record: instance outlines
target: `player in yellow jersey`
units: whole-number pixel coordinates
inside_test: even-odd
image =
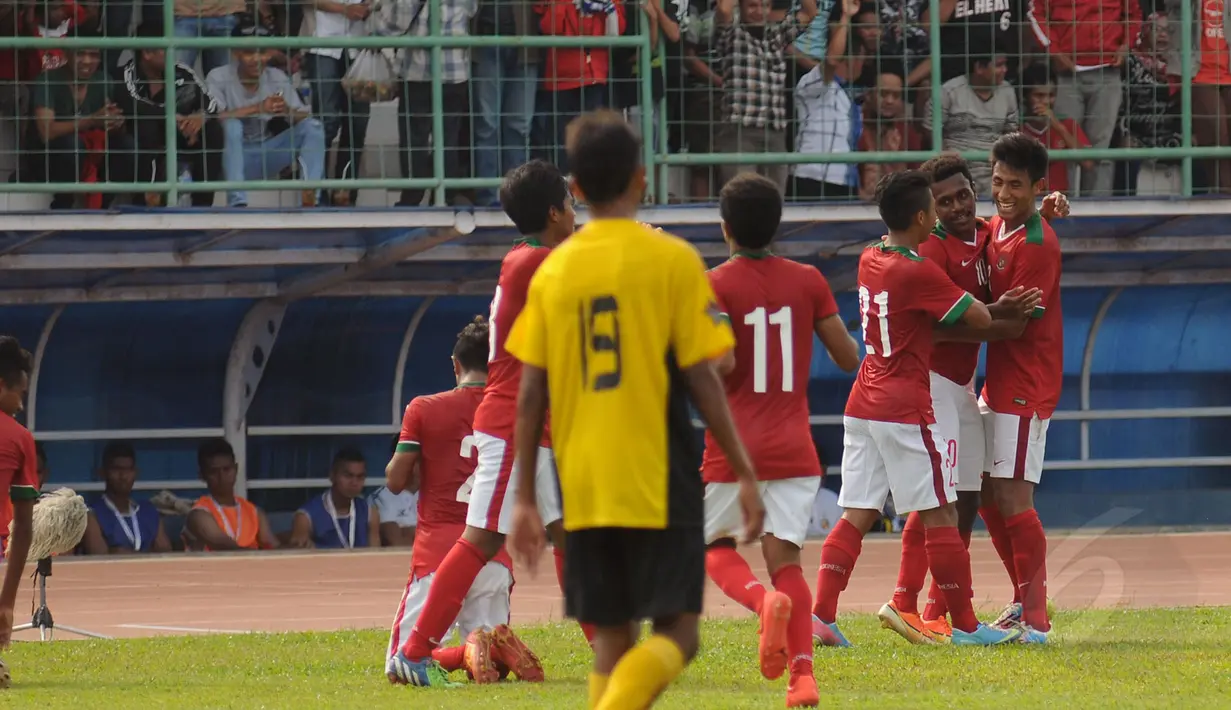
[[[533,471],[550,391],[551,423],[564,510],[566,614],[596,627],[588,708],[610,710],[648,707],[696,654],[705,575],[703,485],[697,469],[697,443],[689,412],[689,394],[733,466],[749,540],[759,539],[764,513],[750,459],[737,436],[713,362],[731,351],[734,336],[718,310],[699,252],[687,242],[634,221],[646,184],[637,138],[617,113],[597,112],[581,116],[568,127],[567,149],[574,196],[590,205],[590,221],[546,258],[531,281],[528,299],[505,345],[523,364],[515,439],[518,472]],[[519,484],[509,549],[532,570],[546,543],[532,484]],[[653,620],[654,634],[635,647],[641,620]]]

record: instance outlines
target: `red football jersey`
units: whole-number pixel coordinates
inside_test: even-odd
[[[12,500],[31,500],[38,497],[38,465],[34,438],[28,430],[10,416],[0,414],[0,486],[7,488],[8,495],[0,497],[0,542],[7,539],[13,515]],[[0,547],[0,558],[3,551]]]
[[[987,265],[984,253],[990,234],[987,222],[977,218],[976,242],[970,243],[947,233],[938,222],[932,235],[920,245],[918,254],[935,262],[956,285],[981,300],[987,301],[988,283]],[[930,370],[962,386],[970,383],[976,373],[980,347],[980,343],[943,342],[934,344]]]
[[[414,398],[406,408],[398,443],[398,449],[418,447],[419,453],[420,486],[418,504],[418,522],[412,554],[412,575],[417,579],[433,573],[464,531],[470,491],[477,462],[477,450],[474,443],[473,423],[476,410],[484,396],[483,386],[477,384],[463,386],[442,393]],[[495,560],[511,569],[511,561],[503,548]]]
[[[509,442],[513,437],[516,415],[516,402],[520,383],[521,363],[506,351],[504,346],[508,335],[525,304],[532,276],[551,250],[532,240],[518,240],[503,260],[496,290],[491,303],[489,317],[489,353],[488,380],[483,399],[474,418],[474,429]],[[545,425],[543,445],[550,446],[549,434]]]
[[[989,343],[983,399],[994,412],[1028,416],[1036,414],[1043,419],[1050,418],[1058,403],[1063,379],[1063,328],[1061,308],[1060,282],[1062,257],[1059,241],[1049,224],[1036,212],[1023,226],[1006,235],[999,216],[991,220],[992,237],[987,248],[991,296],[997,298],[1016,286],[1042,289],[1042,303],[1035,310],[1024,332],[1019,338]]]
[[[864,249],[858,266],[858,293],[866,355],[862,361],[845,409],[845,415],[867,420],[906,423],[934,423],[929,375],[934,323],[947,324],[956,323],[974,301],[974,297],[953,283],[936,263],[907,248],[888,245],[882,242]]]
[[[836,314],[838,309],[829,285],[816,268],[776,256],[756,257],[738,255],[708,273],[720,308],[729,317],[736,340],[734,370],[725,378],[725,388],[733,417],[761,481],[822,475],[811,433],[807,393],[816,321]],[[704,481],[730,483],[736,480],[721,449],[707,429],[702,468]]]

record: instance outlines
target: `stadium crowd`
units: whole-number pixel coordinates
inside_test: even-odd
[[[1222,0],[1193,1],[1192,56],[1180,57],[1180,0],[940,0],[940,62],[930,59],[928,3],[922,0],[638,0],[441,0],[440,34],[590,36],[651,33],[652,96],[641,96],[637,48],[446,47],[441,51],[444,169],[446,176],[496,178],[533,156],[561,164],[564,127],[579,113],[601,107],[620,109],[639,128],[642,107],[665,112],[669,152],[771,154],[764,165],[689,166],[687,185],[676,201],[709,201],[740,168],[754,167],[797,199],[870,199],[879,176],[914,163],[860,162],[857,153],[953,149],[986,152],[998,136],[1021,128],[1052,149],[1180,146],[1179,78],[1183,60],[1192,61],[1194,142],[1201,146],[1228,145],[1231,69]],[[424,48],[362,52],[331,47],[294,50],[178,49],[175,59],[175,133],[180,164],[167,167],[163,50],[49,48],[0,51],[0,112],[19,118],[17,181],[149,183],[171,174],[190,181],[355,178],[360,172],[373,101],[397,101],[398,162],[402,176],[432,177],[432,51]],[[430,35],[432,23],[421,0],[174,0],[174,37],[302,35],[321,38]],[[162,7],[147,0],[24,0],[0,5],[0,37],[159,37],[164,35]],[[1177,160],[1099,161],[1053,165],[1050,187],[1079,196],[1171,194],[1181,186]],[[1231,160],[1196,162],[1198,190],[1231,192]],[[60,194],[51,207],[105,208],[115,193]],[[303,204],[354,205],[357,190],[303,191]],[[781,153],[854,154],[850,163],[783,163]],[[494,204],[495,190],[454,190],[449,203]],[[135,187],[129,200],[149,206],[164,205],[166,196]],[[413,207],[431,198],[425,189],[406,189],[396,204]],[[975,165],[979,192],[986,195],[991,167]],[[234,190],[224,200],[231,207],[246,206],[248,194]],[[932,116],[939,116],[942,146],[931,146]],[[215,194],[195,191],[191,204],[212,206]],[[932,73],[940,72],[941,95],[931,97]]]

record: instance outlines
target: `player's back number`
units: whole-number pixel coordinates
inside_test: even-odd
[[[475,475],[473,472],[463,483],[459,488],[456,494],[456,502],[469,503],[472,491],[475,481]],[[460,448],[460,454],[462,458],[471,459],[475,457],[477,445],[473,434],[463,437]]]
[[[586,388],[598,392],[618,388],[622,380],[622,362],[619,303],[614,295],[601,295],[582,302],[578,307],[579,330],[581,335],[580,350],[582,379]]]
[[[766,307],[758,307],[744,316],[743,323],[753,328],[753,389],[755,393],[766,393],[768,389],[769,336],[768,331],[770,326],[777,326],[782,373],[781,392],[793,392],[793,359],[792,309],[786,305],[768,316]]]
[[[863,335],[868,354],[873,355],[878,354],[883,357],[889,358],[892,353],[889,330],[889,294],[885,290],[872,295],[865,286],[859,286],[858,295]],[[876,322],[874,331],[870,331],[869,323],[873,318]]]

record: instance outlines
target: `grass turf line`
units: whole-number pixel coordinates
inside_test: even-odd
[[[557,624],[523,629],[522,636],[542,656],[549,680],[546,684],[507,683],[442,690],[391,687],[384,681],[381,658],[387,639],[384,631],[188,636],[108,641],[21,642],[4,655],[14,677],[14,688],[0,692],[0,707],[121,709],[126,708],[414,708],[418,710],[495,707],[505,710],[573,710],[584,705],[586,674],[591,657],[575,624]],[[1231,704],[1231,616],[1225,608],[1064,612],[1057,617],[1053,646],[977,649],[911,646],[867,615],[844,615],[838,620],[856,648],[818,650],[815,666],[823,707],[883,708],[1062,708],[1066,707],[1225,708]],[[782,707],[786,679],[768,683],[759,676],[756,654],[756,623],[753,619],[704,621],[701,656],[663,696],[655,708],[737,710]]]

